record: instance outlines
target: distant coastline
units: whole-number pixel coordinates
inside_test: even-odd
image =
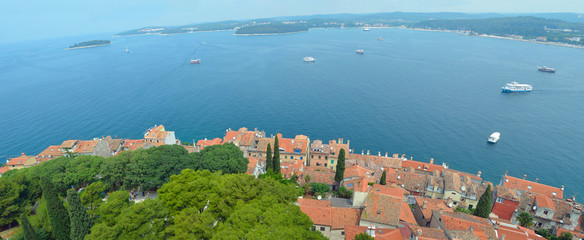
[[[65,49],[67,50],[74,49],[86,48],[103,46],[107,45],[111,45],[111,41],[109,40],[92,40],[90,41],[86,41],[74,44]]]
[[[311,29],[308,30],[300,31],[291,32],[279,33],[259,33],[245,34],[241,34],[235,33],[232,35],[241,36],[260,36],[277,35],[282,35],[291,34],[307,32]]]

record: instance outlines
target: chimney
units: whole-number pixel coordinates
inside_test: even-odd
[[[572,196],[572,201],[575,202],[575,195]]]
[[[538,182],[538,178],[536,178],[535,182],[537,183]]]
[[[368,226],[367,228],[367,232],[366,233],[371,236],[371,226]]]
[[[528,175],[524,175],[523,178],[525,180],[527,176]]]
[[[401,158],[405,158],[405,154],[402,154]]]
[[[281,133],[277,133],[277,136],[279,140],[282,139],[282,134]]]
[[[372,232],[371,237],[375,238],[375,228],[376,228],[374,224],[371,228],[371,234]]]
[[[350,145],[350,140],[347,140],[347,145]]]
[[[562,185],[561,188],[562,191],[564,191],[564,185]]]
[[[254,128],[254,131],[257,132],[257,128]]]
[[[25,156],[25,153],[21,153],[22,156]]]
[[[367,155],[370,155],[370,150],[367,150]]]
[[[427,201],[424,201],[422,207],[422,209],[426,209],[427,207]]]
[[[413,160],[413,157],[411,157],[410,160]]]
[[[364,151],[363,149],[361,154],[364,155]]]
[[[432,157],[430,160],[430,164],[433,164],[434,160]]]
[[[417,233],[418,236],[421,236],[423,232],[422,229],[417,229],[416,233]]]
[[[503,234],[502,235],[500,239],[501,240],[505,240],[505,236],[507,235]]]
[[[496,222],[493,224],[493,228],[496,230],[498,230],[499,224],[500,223]]]
[[[478,171],[477,176],[480,177],[482,173],[481,171]]]
[[[343,138],[339,138],[339,144],[343,144]]]
[[[378,156],[381,156],[381,152],[379,150],[378,152]]]
[[[468,229],[471,231],[474,231],[474,228],[472,226]]]
[[[386,152],[385,155],[385,157],[388,157],[388,152]]]
[[[505,173],[505,176],[507,176],[508,172],[507,170]]]

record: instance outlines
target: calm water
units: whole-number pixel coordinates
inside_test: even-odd
[[[584,50],[495,39],[460,36],[455,34],[391,29],[363,32],[357,29],[313,30],[307,33],[276,36],[240,37],[228,31],[164,36],[114,37],[108,36],[85,36],[0,45],[0,122],[3,127],[0,139],[0,159],[24,153],[37,154],[49,145],[59,144],[66,139],[88,139],[107,135],[140,139],[144,130],[155,124],[164,124],[183,140],[222,137],[226,128],[255,127],[271,133],[279,131],[288,137],[303,133],[314,139],[328,140],[340,137],[351,140],[351,147],[357,151],[404,153],[424,162],[433,157],[437,163],[445,162],[453,168],[474,173],[481,170],[484,178],[497,183],[506,170],[517,178],[527,173],[529,179],[556,186],[566,185],[566,195],[584,193],[582,156],[584,149]],[[98,38],[112,39],[112,46],[64,51],[65,47],[73,43]],[[501,94],[500,87],[511,81],[533,84],[535,90],[528,94]],[[486,139],[494,130],[502,133],[501,141],[495,145],[486,144]],[[558,69],[556,75],[536,72],[537,65],[550,65]],[[191,57],[202,58],[201,65],[187,64]],[[317,61],[311,64],[302,62],[304,56],[314,56]],[[365,55],[354,54],[357,48],[364,48]],[[126,46],[131,50],[130,54],[124,53]]]

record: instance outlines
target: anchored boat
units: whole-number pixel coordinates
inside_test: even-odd
[[[492,133],[488,139],[489,144],[490,143],[494,143],[493,144],[498,142],[500,139],[500,134],[499,132],[495,132],[493,133]]]

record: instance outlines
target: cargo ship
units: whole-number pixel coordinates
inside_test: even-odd
[[[533,88],[531,85],[527,84],[521,84],[517,82],[513,82],[511,83],[507,83],[503,88],[502,86],[502,91],[503,93],[520,92],[531,92]]]

